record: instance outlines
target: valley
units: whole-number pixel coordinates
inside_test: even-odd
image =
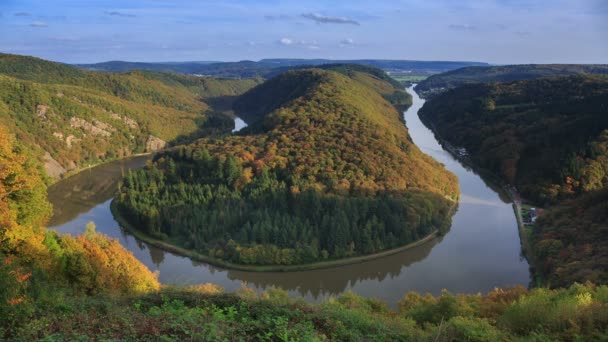
[[[56,211],[49,224],[50,228],[64,234],[81,234],[87,222],[95,221],[99,231],[117,239],[143,263],[153,271],[159,271],[159,280],[166,284],[187,284],[214,283],[231,292],[238,290],[245,284],[258,292],[274,288],[284,289],[292,296],[303,297],[312,302],[317,302],[352,291],[363,295],[383,299],[393,306],[406,291],[439,294],[444,288],[457,293],[487,293],[496,287],[527,286],[530,280],[527,263],[520,255],[520,245],[516,222],[508,196],[458,161],[442,148],[433,135],[419,120],[417,114],[424,102],[410,87],[409,91],[413,96],[413,104],[404,115],[413,142],[423,151],[442,163],[458,177],[461,193],[458,208],[452,219],[452,224],[445,236],[434,239],[412,249],[366,262],[327,269],[295,272],[246,272],[228,269],[194,261],[186,257],[160,249],[137,238],[119,225],[109,208],[114,191],[105,192],[101,189],[115,189],[122,175],[130,168],[136,169],[144,166],[147,157],[102,166],[92,169],[88,175],[72,177],[58,183],[49,189],[49,199],[57,206],[61,202],[62,211]],[[90,194],[104,194],[96,198]]]

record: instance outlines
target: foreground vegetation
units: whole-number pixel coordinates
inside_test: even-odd
[[[259,296],[245,288],[234,294],[223,294],[220,288],[207,284],[183,289],[169,288],[146,295],[126,297],[89,296],[69,297],[34,308],[26,320],[0,332],[0,336],[29,340],[44,338],[51,340],[155,340],[176,341],[180,340],[229,341],[318,341],[328,340],[349,341],[381,340],[386,341],[497,341],[528,340],[534,341],[579,340],[603,340],[607,338],[608,316],[608,286],[575,285],[568,289],[558,291],[542,289],[528,291],[523,288],[493,291],[486,295],[453,295],[445,292],[438,296],[407,293],[399,303],[396,311],[388,308],[383,302],[349,293],[321,304],[315,305],[289,299],[285,291],[271,289]]]
[[[393,93],[396,89],[373,74],[347,67],[338,67],[337,71],[309,70],[287,72],[251,90],[235,102],[235,111],[251,125],[240,135],[218,139],[202,139],[195,144],[158,155],[154,163],[143,170],[126,175],[117,200],[117,207],[125,218],[151,236],[220,260],[247,265],[294,265],[371,254],[411,243],[437,231],[444,232],[449,226],[451,213],[458,191],[456,179],[439,164],[421,152],[410,140],[399,113],[382,96],[380,92]]]
[[[222,113],[216,104],[223,104],[257,84],[259,80],[222,80],[146,72],[133,72],[126,74],[117,74],[86,72],[73,67],[29,57],[0,54],[0,122],[10,128],[22,142],[46,162],[47,173],[56,178],[71,170],[77,170],[96,163],[160,149],[170,143],[189,142],[203,135],[229,132],[234,126],[231,118]]]
[[[608,78],[598,76],[570,77],[463,86],[436,97],[427,103],[421,111],[423,121],[435,128],[437,133],[455,146],[465,148],[471,160],[477,165],[501,177],[506,184],[515,185],[526,199],[537,205],[551,207],[538,220],[530,234],[536,261],[540,261],[537,270],[548,286],[563,286],[576,281],[583,282],[587,280],[602,283],[607,283],[608,241],[607,191],[608,185],[608,117],[606,107],[608,100]]]
[[[419,83],[416,87],[416,91],[423,97],[429,97],[463,85],[479,83],[506,82],[552,77],[558,77],[595,74],[604,75],[608,74],[608,65],[578,65],[574,64],[570,65],[550,64],[546,65],[540,64],[534,64],[532,65],[483,66],[473,66],[449,71],[431,76]]]

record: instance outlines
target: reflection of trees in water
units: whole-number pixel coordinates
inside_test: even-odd
[[[153,246],[147,245],[146,246],[148,247],[150,255],[152,261],[157,267],[161,265],[164,261],[165,257],[165,252],[162,250]]]
[[[315,300],[330,295],[338,295],[364,281],[374,281],[381,282],[388,278],[398,277],[404,268],[424,259],[429,255],[433,247],[441,242],[442,238],[437,238],[418,247],[393,255],[361,263],[326,269],[296,272],[246,272],[229,270],[227,276],[230,280],[241,281],[261,289],[266,289],[272,287],[279,287],[289,291],[295,292],[302,296],[312,296]],[[208,266],[210,273],[214,272],[214,267]]]
[[[72,220],[81,214],[87,212],[96,206],[108,200],[113,197],[117,189],[117,185],[123,174],[131,169],[137,169],[143,167],[150,156],[142,156],[124,160],[118,161],[100,165],[91,169],[85,170],[73,176],[58,182],[50,187],[48,191],[48,199],[53,205],[54,209],[53,216],[49,222],[49,226],[57,226],[63,224]]]
[[[191,272],[204,267],[212,278],[217,273],[227,272],[228,280],[242,282],[263,290],[272,287],[279,287],[303,296],[309,296],[315,299],[331,295],[338,295],[364,281],[381,281],[399,276],[404,268],[427,257],[433,247],[442,240],[436,239],[421,246],[390,256],[362,263],[326,269],[298,272],[247,272],[227,270],[185,258],[181,262],[191,264]],[[128,160],[105,164],[83,172],[53,185],[49,190],[49,199],[56,209],[50,226],[60,225],[69,221],[112,198],[121,177],[128,169],[142,168],[149,157],[139,157]],[[159,267],[166,261],[166,252],[137,239],[121,228],[119,238],[125,247],[135,252],[148,250],[152,263]],[[189,274],[179,267],[174,271],[186,274],[167,274],[172,278],[180,278]]]

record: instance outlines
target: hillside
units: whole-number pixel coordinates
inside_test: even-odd
[[[451,209],[458,194],[457,180],[439,164],[424,154],[412,143],[398,111],[370,86],[337,72],[312,69],[284,73],[247,92],[235,102],[235,111],[252,126],[238,135],[216,139],[202,139],[189,146],[156,156],[154,166],[126,175],[116,204],[126,218],[149,235],[198,252],[217,260],[248,265],[292,265],[368,254],[408,244],[437,230],[442,231],[449,227]]]
[[[148,72],[132,72],[125,74],[117,74],[88,72],[69,66],[30,57],[0,54],[0,123],[4,124],[31,148],[44,158],[48,174],[55,178],[70,170],[78,169],[101,161],[124,157],[132,154],[160,149],[167,144],[188,141],[210,133],[229,132],[234,123],[224,113],[234,97],[260,82],[255,80],[222,80]]]
[[[473,163],[499,176],[508,184],[515,185],[524,197],[541,206],[555,206],[540,218],[532,233],[535,253],[544,266],[539,271],[553,286],[588,280],[604,282],[607,269],[605,253],[607,216],[597,214],[605,209],[606,202],[604,194],[608,185],[608,78],[599,76],[575,76],[568,77],[463,86],[432,98],[421,110],[422,120],[455,147],[464,147]]]
[[[58,304],[66,296],[89,295],[97,294],[126,295],[142,294],[160,289],[155,276],[116,241],[96,233],[94,225],[87,226],[87,233],[80,237],[60,236],[54,232],[45,230],[44,226],[51,213],[51,207],[46,198],[46,187],[40,172],[41,167],[31,155],[27,154],[27,149],[0,125],[0,198],[0,338],[5,339],[5,334],[14,327],[24,322],[36,309],[36,303],[40,304],[40,310],[46,305]]]
[[[454,70],[431,76],[417,85],[415,89],[422,97],[429,97],[453,88],[466,84],[500,82],[507,82],[548,77],[569,76],[595,74],[608,74],[608,65],[585,65],[533,64],[531,65],[485,66],[472,66]]]

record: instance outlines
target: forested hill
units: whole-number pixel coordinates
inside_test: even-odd
[[[159,155],[153,166],[126,176],[117,200],[118,208],[137,227],[142,227],[148,234],[217,259],[242,264],[296,264],[368,254],[403,245],[421,238],[436,230],[449,228],[450,209],[458,196],[457,180],[443,166],[422,153],[411,141],[398,111],[371,87],[337,72],[311,69],[285,73],[251,90],[235,107],[249,112],[247,120],[264,124],[237,135],[218,139],[203,139],[192,145]]]
[[[304,96],[306,92],[313,91],[315,85],[319,80],[319,75],[311,74],[303,74],[299,77],[293,77],[293,71],[284,73],[266,82],[263,87],[255,87],[236,100],[233,107],[238,116],[242,118],[251,125],[263,118],[269,113],[296,98]],[[412,96],[402,89],[401,84],[390,77],[383,71],[379,69],[362,65],[350,64],[328,64],[317,67],[318,69],[329,70],[340,73],[375,91],[400,110],[406,110],[412,103]]]
[[[148,72],[132,72],[125,74],[97,73],[81,70],[70,66],[30,57],[0,54],[0,122],[7,126],[29,148],[44,157],[47,171],[52,177],[57,177],[69,170],[81,168],[102,161],[126,156],[135,153],[156,150],[172,142],[191,141],[205,134],[216,132],[229,132],[233,125],[230,118],[216,111],[225,110],[225,103],[259,83],[259,80],[223,80]],[[221,108],[216,108],[216,104],[222,104]]]
[[[595,74],[608,74],[608,65],[589,65],[533,64],[531,65],[485,66],[474,66],[466,67],[431,76],[417,85],[416,90],[422,97],[429,97],[442,92],[465,84],[499,82],[508,82],[520,80],[533,79],[548,77],[569,76]]]
[[[584,195],[586,199],[572,201],[552,209],[545,219],[541,218],[533,235],[535,253],[543,263],[540,271],[554,285],[562,285],[567,282],[591,280],[598,282],[607,282],[608,243],[608,216],[597,214],[607,209],[605,192],[608,185],[608,76],[573,76],[567,77],[487,84],[465,85],[432,98],[421,110],[421,119],[453,145],[466,148],[474,163],[497,174],[506,182],[517,186],[524,197],[540,205],[549,206]]]

